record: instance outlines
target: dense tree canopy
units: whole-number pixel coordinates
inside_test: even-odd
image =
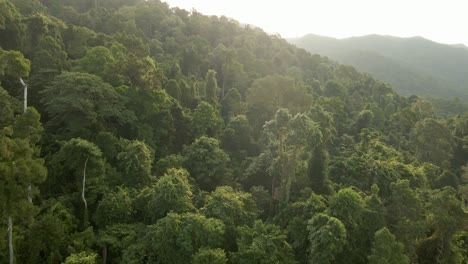
[[[356,70],[294,47],[279,37],[225,17],[205,16],[194,10],[189,11],[173,8],[158,0],[86,0],[0,0],[0,263],[265,263],[465,263],[468,258],[467,220],[468,182],[468,114],[438,116],[437,105],[423,98],[400,96],[388,85]],[[461,103],[444,106],[445,112],[459,112]]]

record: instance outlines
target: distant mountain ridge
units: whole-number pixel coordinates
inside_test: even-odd
[[[310,34],[301,38],[287,39],[292,43],[313,53],[324,55],[341,63],[352,65],[358,69],[369,73],[378,79],[388,82],[399,92],[404,95],[414,94],[420,96],[450,99],[457,97],[468,100],[468,47],[461,44],[453,45],[442,44],[420,37],[403,38],[379,35],[370,35],[340,39]]]

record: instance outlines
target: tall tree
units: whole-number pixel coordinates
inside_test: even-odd
[[[221,130],[223,126],[223,120],[219,116],[218,111],[210,104],[206,102],[202,101],[197,107],[194,111],[191,124],[192,130],[193,128],[194,137],[197,138],[204,135],[204,136],[215,137],[219,136]]]
[[[347,234],[347,245],[339,255],[340,262],[350,261],[354,263],[359,263],[365,260],[368,254],[368,250],[366,241],[370,239],[366,235],[362,235],[364,227],[363,224],[363,220],[365,209],[364,202],[360,194],[355,191],[351,188],[343,188],[331,197],[328,210],[330,215],[340,220],[345,226]]]
[[[306,150],[314,149],[322,141],[322,134],[317,124],[304,114],[297,114],[292,118],[287,109],[279,109],[276,114],[274,119],[266,123],[264,127],[264,131],[270,141],[268,147],[274,150],[275,154],[274,161],[271,165],[272,179],[272,191],[274,200],[280,200],[287,203],[289,200],[290,191],[295,171],[297,161],[300,155]]]
[[[200,248],[200,249],[193,257],[193,262],[191,263],[198,264],[226,264],[228,260],[227,259],[226,254],[222,249],[218,248],[214,249],[206,248]]]
[[[240,162],[243,158],[252,156],[256,154],[258,147],[253,137],[253,130],[248,121],[246,115],[241,115],[231,118],[231,119],[224,130],[221,135],[221,145],[229,154],[233,160]]]
[[[105,47],[101,46],[96,46],[86,51],[86,55],[78,60],[78,69],[81,71],[96,75],[106,80],[107,74],[112,73],[108,71],[110,71],[112,66],[115,62],[114,56],[110,50]]]
[[[238,230],[236,230],[238,226],[247,225],[251,225],[256,218],[257,208],[251,194],[238,191],[235,191],[232,187],[226,186],[222,186],[215,189],[210,195],[206,197],[205,203],[202,211],[207,217],[211,217],[222,220],[225,225],[225,235],[224,248],[230,251],[234,251],[237,247],[236,242],[236,238],[238,235]]]
[[[41,99],[50,118],[46,125],[49,134],[54,134],[61,139],[69,139],[75,137],[91,139],[96,132],[101,131],[115,131],[119,125],[126,123],[131,116],[124,110],[122,98],[115,90],[112,86],[102,81],[99,77],[85,73],[71,72],[65,72],[55,77],[51,85],[43,91]]]
[[[14,221],[25,222],[29,222],[36,213],[37,208],[31,203],[27,201],[26,197],[30,195],[27,187],[31,184],[37,184],[43,181],[46,176],[46,170],[44,166],[44,159],[37,157],[35,149],[26,138],[14,138],[14,131],[10,128],[6,127],[1,130],[0,135],[0,171],[2,176],[0,179],[0,208],[2,218],[7,218],[8,222],[8,232],[9,258],[10,264],[14,264],[13,231],[13,225]]]
[[[219,93],[219,89],[216,77],[216,71],[212,70],[209,70],[206,75],[205,79],[205,83],[206,101],[208,102],[213,106],[217,108],[219,104],[219,99],[220,95]]]
[[[131,222],[134,212],[134,202],[130,193],[129,190],[123,187],[119,187],[115,190],[106,192],[103,198],[99,203],[94,214],[94,220],[96,224],[100,227],[104,227],[109,226],[113,224],[123,223],[127,223]]]
[[[24,87],[24,111],[26,111],[27,105],[27,86],[24,82],[22,78],[28,76],[30,71],[31,64],[29,60],[25,58],[21,52],[12,50],[10,51],[6,51],[0,48],[0,76],[5,75],[13,77],[19,80],[20,84]]]
[[[123,175],[122,182],[131,187],[139,187],[144,186],[150,183],[152,178],[151,172],[152,168],[153,160],[153,151],[142,141],[135,140],[127,143],[122,152],[117,155],[117,159],[119,163],[118,168],[122,171]]]
[[[395,236],[385,227],[376,232],[374,238],[374,242],[372,248],[372,254],[368,256],[369,264],[379,264],[383,263],[388,264],[406,264],[410,263],[409,259],[403,252],[404,247],[402,243],[397,242]]]
[[[83,226],[87,226],[89,222],[89,207],[93,208],[96,205],[98,197],[106,187],[103,185],[105,169],[105,163],[100,150],[97,146],[90,142],[79,138],[75,138],[68,141],[64,142],[59,151],[52,156],[48,165],[49,171],[49,177],[47,183],[47,188],[50,194],[59,194],[71,197],[76,210],[83,214],[82,222]]]
[[[423,238],[427,226],[423,224],[423,215],[424,211],[421,199],[416,191],[411,188],[408,180],[399,180],[391,184],[391,190],[392,192],[390,202],[388,206],[389,226],[392,233],[396,236],[398,241],[402,242],[405,246],[405,252],[411,259],[414,258],[417,241]]]
[[[346,238],[347,234],[344,226],[339,219],[320,213],[310,219],[308,224],[309,238],[311,245],[309,256],[309,263],[334,263],[337,256],[344,248],[346,244]]]
[[[7,91],[0,86],[0,113],[3,113],[0,117],[0,127],[3,128],[10,125],[14,122],[14,117],[15,109],[17,104],[15,99],[9,95]]]
[[[445,161],[449,161],[453,157],[454,139],[449,129],[443,124],[437,120],[428,118],[418,122],[413,129],[411,140],[414,146],[417,157],[422,161],[430,162],[440,166]]]
[[[276,76],[268,76],[255,80],[252,85],[247,91],[246,99],[247,107],[247,115],[251,124],[256,131],[260,130],[266,121],[271,120],[279,108],[288,108],[291,113],[294,114],[305,111],[311,99],[304,87],[295,84],[294,79],[287,77],[275,75]]]
[[[461,203],[454,189],[450,187],[446,187],[442,189],[432,191],[430,199],[430,206],[428,214],[429,227],[433,230],[432,234],[428,237],[422,240],[418,246],[418,259],[420,263],[440,262],[441,263],[456,263],[460,261],[456,247],[453,245],[454,241],[454,236],[459,230],[463,230],[466,226],[467,213],[463,208]]]
[[[330,194],[332,191],[331,187],[331,183],[328,178],[328,171],[329,155],[325,147],[321,144],[313,150],[312,156],[308,162],[308,174],[310,181],[312,189],[315,193],[320,194]]]
[[[241,96],[239,92],[236,88],[231,88],[223,98],[222,101],[222,107],[221,112],[224,119],[227,120],[235,116],[242,114],[243,110],[243,105],[241,100]]]
[[[154,223],[158,220],[165,217],[168,213],[172,212],[181,214],[184,213],[193,212],[195,208],[192,203],[193,196],[192,187],[189,182],[189,176],[187,171],[183,169],[173,169],[168,170],[153,186],[144,188],[138,196],[146,202],[146,206],[143,209],[145,214],[150,222]]]
[[[243,226],[239,227],[239,233],[238,244],[239,250],[233,254],[232,259],[233,263],[239,264],[256,263],[262,264],[273,263],[284,263],[286,264],[295,263],[294,259],[292,255],[292,250],[286,241],[286,237],[278,226],[272,224],[264,223],[260,220],[256,220],[251,227],[247,226]]]
[[[0,46],[6,49],[16,49],[22,45],[22,39],[25,28],[24,24],[21,22],[22,18],[21,14],[18,11],[13,3],[9,1],[1,1],[0,4]]]
[[[154,263],[165,263],[169,264],[184,263],[189,263],[193,256],[199,249],[204,247],[215,248],[220,248],[224,231],[224,224],[219,220],[212,218],[207,218],[201,215],[189,213],[181,214],[169,213],[166,217],[161,219],[154,225],[148,227],[146,238],[148,243],[146,251],[149,255],[147,260]]]
[[[185,166],[191,175],[196,181],[200,188],[204,190],[211,191],[220,185],[227,185],[232,184],[232,177],[230,167],[230,158],[223,150],[219,148],[219,141],[215,139],[202,136],[194,141],[191,145],[184,148],[183,153],[184,157],[186,157]]]

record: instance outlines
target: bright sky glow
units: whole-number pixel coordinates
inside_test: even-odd
[[[300,37],[309,33],[339,38],[372,34],[390,35],[402,37],[420,36],[440,43],[455,44],[463,43],[468,46],[468,1],[464,0],[330,0],[209,0],[164,0],[172,7],[176,6],[190,11],[194,7],[198,12],[208,15],[227,16],[240,22],[255,25],[270,33],[278,33],[283,37]]]

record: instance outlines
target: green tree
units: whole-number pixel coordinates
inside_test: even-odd
[[[144,211],[153,224],[159,219],[165,217],[169,212],[180,213],[193,212],[195,208],[192,203],[193,194],[192,191],[192,187],[189,182],[189,176],[187,171],[183,169],[169,169],[153,186],[144,188],[140,195],[142,199],[146,200],[146,205]]]
[[[236,247],[235,240],[236,242],[237,232],[236,227],[244,225],[251,225],[256,218],[257,208],[251,194],[238,191],[235,191],[232,187],[226,186],[222,186],[215,189],[210,195],[206,197],[205,203],[202,211],[207,217],[211,217],[222,220],[226,227],[225,236],[225,248],[229,250],[234,250]]]
[[[258,148],[255,141],[253,137],[253,130],[248,121],[246,115],[241,115],[231,118],[231,119],[224,130],[221,135],[221,144],[222,148],[228,152],[232,159],[239,162],[246,157],[252,156],[256,154]]]
[[[216,77],[216,71],[212,70],[209,70],[206,75],[205,79],[205,83],[206,101],[212,105],[213,106],[217,108],[219,103],[219,89]]]
[[[182,92],[180,87],[176,80],[172,79],[170,80],[169,80],[165,86],[165,89],[168,94],[174,98],[180,101]]]
[[[128,57],[128,62],[125,69],[124,74],[126,76],[130,79],[130,83],[138,87],[147,94],[150,94],[157,90],[162,89],[162,83],[166,80],[162,69],[156,63],[153,59],[148,56],[141,58],[137,57],[131,52]]]
[[[12,124],[14,120],[15,113],[19,105],[19,102],[9,95],[7,91],[0,86],[0,111],[2,114],[0,117],[0,127],[3,128]]]
[[[67,264],[96,264],[98,255],[96,253],[92,252],[80,252],[78,253],[74,253],[67,257],[64,263]]]
[[[245,226],[239,226],[239,236],[237,241],[238,245],[238,251],[232,254],[232,262],[237,264],[257,263],[261,264],[274,263],[295,263],[293,258],[292,251],[286,240],[286,236],[277,225],[263,223],[261,220],[256,220],[252,226],[253,227]]]
[[[115,131],[117,124],[122,124],[130,120],[125,120],[128,116],[123,108],[122,99],[112,86],[102,81],[99,77],[85,73],[71,72],[64,72],[54,78],[53,83],[43,91],[41,102],[45,104],[45,109],[48,114],[50,119],[46,125],[48,133],[57,135],[58,138],[65,139],[69,139],[73,137],[92,138],[93,134],[99,131]]]
[[[449,186],[455,189],[456,191],[458,188],[458,177],[453,173],[449,171],[445,170],[444,170],[442,174],[437,178],[435,180],[435,188],[442,188],[446,186]]]
[[[10,125],[14,122],[15,105],[15,99],[10,96],[6,90],[4,90],[0,85],[0,113],[3,113],[0,117],[0,127],[3,128]]]
[[[410,263],[409,259],[403,252],[404,247],[402,243],[397,242],[395,236],[385,227],[376,232],[374,238],[374,242],[372,248],[372,254],[368,256],[369,264],[400,264]]]
[[[358,115],[356,122],[356,132],[358,133],[364,128],[369,128],[374,118],[374,114],[372,111],[368,110],[362,110]]]
[[[344,95],[345,93],[344,87],[338,82],[334,80],[328,80],[325,84],[323,91],[323,95],[327,97],[339,97]]]
[[[6,49],[14,49],[19,47],[22,43],[22,36],[25,30],[25,25],[21,22],[22,16],[18,11],[13,3],[9,1],[2,1],[0,4],[0,46]]]
[[[14,137],[28,140],[30,145],[34,150],[36,158],[40,156],[40,149],[38,145],[41,139],[42,135],[43,129],[42,125],[40,121],[40,115],[35,108],[29,108],[25,109],[23,114],[16,117],[16,119],[13,125]],[[28,187],[28,198],[29,202],[32,202],[33,188],[32,183]]]
[[[131,137],[142,141],[154,150],[155,157],[160,158],[180,151],[183,145],[190,143],[190,117],[177,101],[172,98],[165,92],[161,90],[156,91],[150,94],[143,93],[137,89],[131,88],[125,91],[129,99],[127,107],[133,112],[138,120],[127,123],[123,132]]]
[[[82,139],[77,138],[64,142],[59,151],[52,156],[48,164],[49,176],[46,184],[49,194],[64,195],[72,198],[72,202],[76,210],[83,215],[83,224],[85,227],[88,223],[88,209],[92,208],[96,205],[98,197],[105,189],[103,181],[105,170],[105,162],[102,156],[100,149],[92,143]]]
[[[399,180],[391,184],[391,189],[392,193],[389,205],[387,206],[388,212],[389,227],[392,232],[396,236],[398,241],[402,242],[405,246],[405,253],[411,258],[413,258],[415,253],[415,249],[418,240],[423,238],[426,228],[427,228],[423,221],[423,216],[424,210],[422,202],[417,192],[412,189],[411,188],[408,180]]]
[[[428,221],[429,227],[433,232],[430,237],[423,239],[418,246],[417,252],[418,254],[418,259],[420,263],[432,263],[436,262],[441,263],[460,263],[460,258],[454,244],[454,236],[459,230],[463,230],[466,226],[467,212],[464,210],[460,201],[457,197],[456,191],[450,187],[446,187],[442,189],[432,191],[430,199],[428,214]]]
[[[329,208],[330,215],[339,219],[343,222],[347,228],[353,228],[357,227],[361,224],[362,216],[364,209],[364,202],[361,196],[355,191],[351,188],[344,188],[339,190],[336,194],[331,197]]]
[[[9,2],[11,2],[14,4],[18,11],[24,15],[30,15],[36,12],[44,13],[46,10],[44,5],[39,1],[32,1],[32,2],[20,0],[13,0]]]
[[[77,61],[78,67],[79,70],[98,76],[106,80],[106,74],[110,74],[109,70],[110,70],[113,63],[115,63],[115,60],[110,50],[105,47],[101,46],[97,46],[87,50],[85,56],[81,58]]]
[[[307,263],[309,258],[309,252],[310,244],[308,232],[304,232],[307,228],[309,220],[315,215],[319,213],[323,213],[327,207],[325,198],[312,192],[307,199],[306,196],[310,189],[303,189],[300,198],[296,201],[288,204],[288,206],[282,209],[276,217],[281,226],[286,226],[289,241],[295,253],[295,259],[301,263]]]
[[[206,199],[203,209],[203,212],[206,216],[216,218],[222,220],[226,226],[234,227],[244,225],[250,225],[256,217],[257,208],[251,194],[238,191],[235,191],[231,186],[221,186],[216,188]]]
[[[241,96],[237,89],[235,88],[231,88],[223,98],[221,104],[222,105],[221,112],[222,115],[225,120],[228,120],[233,117],[242,114],[243,110],[243,105],[241,100]]]
[[[53,58],[49,57],[49,55],[56,54],[55,51],[61,50],[61,45],[56,45],[61,43],[60,32],[65,29],[65,25],[62,20],[56,18],[48,15],[42,12],[35,12],[24,19],[25,24],[27,25],[27,29],[25,33],[24,48],[27,51],[28,55],[37,53],[42,51],[39,49],[39,47],[48,49],[44,51],[44,57],[50,59],[49,62],[53,61]],[[40,42],[49,37],[45,42],[42,43]],[[66,52],[61,54],[66,56]],[[56,70],[56,69],[51,68],[50,69]]]
[[[193,257],[192,263],[195,264],[226,264],[228,260],[227,259],[226,254],[223,249],[218,248],[214,249],[206,248],[200,248],[199,250]]]
[[[177,155],[173,154],[160,159],[159,159],[155,167],[156,173],[157,176],[162,175],[165,173],[167,173],[169,169],[176,168],[182,168],[185,161],[184,157],[178,154]]]
[[[0,130],[0,173],[2,176],[0,179],[0,210],[2,219],[8,218],[8,241],[9,247],[10,263],[13,264],[14,260],[13,235],[13,225],[14,221],[26,223],[30,222],[37,211],[36,207],[26,199],[30,194],[28,190],[28,186],[38,184],[45,180],[47,174],[44,165],[44,159],[37,157],[34,146],[30,144],[29,140],[20,138],[12,138],[14,131],[7,127]]]
[[[14,122],[12,127],[14,131],[14,137],[17,138],[26,139],[30,142],[31,146],[38,148],[36,144],[40,143],[41,137],[42,137],[43,129],[42,125],[40,121],[40,115],[36,109],[32,107],[28,107],[23,114],[17,116]],[[39,149],[36,149],[36,155],[39,156]]]
[[[194,112],[192,117],[191,124],[195,138],[205,135],[205,136],[216,137],[219,135],[221,130],[223,126],[223,120],[219,116],[217,110],[210,104],[206,102],[202,101],[197,107]]]
[[[6,75],[11,76],[15,78],[19,78],[28,76],[30,71],[30,66],[31,64],[29,60],[25,58],[23,54],[19,51],[12,50],[6,51],[0,48],[0,75]]]
[[[123,182],[127,185],[131,187],[140,187],[150,183],[152,178],[151,173],[152,166],[153,160],[153,153],[147,145],[143,141],[133,140],[135,141],[128,142],[122,152],[117,155],[117,159],[119,163],[119,167],[123,174]]]
[[[314,149],[322,141],[322,134],[317,124],[304,114],[296,114],[293,118],[289,113],[288,109],[279,109],[276,114],[274,119],[266,123],[264,127],[264,132],[268,138],[269,142],[269,147],[273,149],[275,153],[275,158],[271,165],[272,179],[272,191],[274,200],[280,200],[288,203],[290,194],[291,187],[293,180],[297,161],[301,154],[306,150]]]
[[[217,248],[221,247],[224,230],[224,224],[219,220],[211,218],[207,218],[201,215],[189,213],[181,214],[169,213],[166,217],[161,219],[154,226],[149,226],[146,236],[148,244],[147,252],[150,254],[147,260],[154,263],[165,263],[169,264],[184,263],[189,263],[193,256],[202,247]]]
[[[221,89],[220,94],[223,98],[225,94],[226,79],[226,75],[229,75],[229,71],[234,64],[234,60],[237,55],[235,50],[227,48],[221,43],[216,47],[210,55],[210,60],[214,67],[214,69],[218,75],[219,82],[221,85]]]
[[[67,248],[71,243],[71,236],[75,229],[75,218],[70,210],[60,203],[52,200],[47,200],[46,205],[41,208],[43,213],[37,216],[34,222],[26,232],[24,235],[24,240],[20,242],[19,249],[21,250],[17,260],[18,263],[26,263],[30,264],[37,263],[59,263],[63,262],[68,254],[69,247]]]
[[[19,81],[23,87],[23,105],[24,103],[23,111],[26,112],[28,104],[27,105],[28,91],[28,87],[21,77],[28,77],[31,68],[31,64],[29,60],[25,58],[21,52],[12,50],[13,51],[4,51],[0,46],[0,76],[7,75],[19,80]]]
[[[209,191],[215,190],[216,186],[224,185],[232,183],[232,177],[229,164],[230,160],[229,156],[221,149],[219,147],[219,141],[215,139],[202,136],[190,145],[184,148],[183,154],[186,159],[185,166],[200,188]]]
[[[385,207],[379,195],[380,188],[375,184],[371,186],[371,196],[366,196],[364,200],[365,204],[365,210],[363,216],[363,222],[362,224],[365,234],[368,238],[378,230],[386,226],[387,209]],[[370,239],[367,240],[370,242]]]
[[[332,194],[331,183],[328,178],[328,171],[329,155],[327,151],[324,146],[321,144],[314,149],[311,157],[308,162],[308,174],[310,181],[312,190],[318,194]]]
[[[462,174],[459,188],[459,192],[462,197],[462,201],[466,204],[464,205],[468,205],[468,163],[466,166],[462,167]]]
[[[109,225],[120,223],[129,223],[132,219],[134,211],[133,200],[128,190],[123,187],[119,187],[114,191],[110,191],[105,193],[103,199],[99,203],[95,212],[94,217],[96,224],[100,227],[111,226]]]
[[[286,108],[293,114],[305,111],[310,102],[310,97],[308,96],[304,87],[296,85],[294,79],[287,77],[275,75],[276,76],[268,76],[255,80],[252,85],[247,91],[246,99],[247,107],[247,115],[250,122],[255,131],[259,131],[266,121],[271,120],[279,108]]]
[[[347,247],[345,247],[339,256],[339,261],[350,261],[354,263],[359,263],[365,260],[368,254],[368,245],[367,241],[369,241],[372,234],[365,234],[364,231],[367,227],[363,226],[365,207],[362,197],[355,191],[351,188],[343,188],[331,197],[328,211],[330,215],[340,220],[345,226],[347,234]]]
[[[50,71],[59,73],[63,70],[67,68],[67,54],[59,43],[56,39],[50,36],[46,36],[39,41],[39,45],[35,49],[35,51],[32,58],[33,64],[32,64],[34,72],[45,72]]]
[[[449,129],[442,123],[434,119],[425,119],[416,123],[412,133],[411,141],[414,146],[417,157],[422,161],[430,162],[440,166],[445,161],[449,161],[453,156],[454,139]]]
[[[310,246],[309,263],[334,263],[338,254],[341,253],[346,245],[346,237],[347,235],[345,227],[338,219],[322,213],[319,213],[309,220],[308,226]]]
[[[332,131],[336,130],[336,132],[340,135],[347,132],[350,122],[349,113],[346,108],[346,103],[339,97],[319,97],[317,100],[317,106],[323,109],[327,114],[327,112],[333,116],[333,120],[334,128]],[[314,121],[321,122],[314,119]]]
[[[102,247],[102,261],[108,263],[110,262],[125,263],[143,263],[142,259],[144,255],[143,251],[145,246],[141,241],[146,233],[146,225],[139,223],[134,223],[132,224],[117,224],[109,225],[103,228],[100,228],[97,238],[97,245]]]

